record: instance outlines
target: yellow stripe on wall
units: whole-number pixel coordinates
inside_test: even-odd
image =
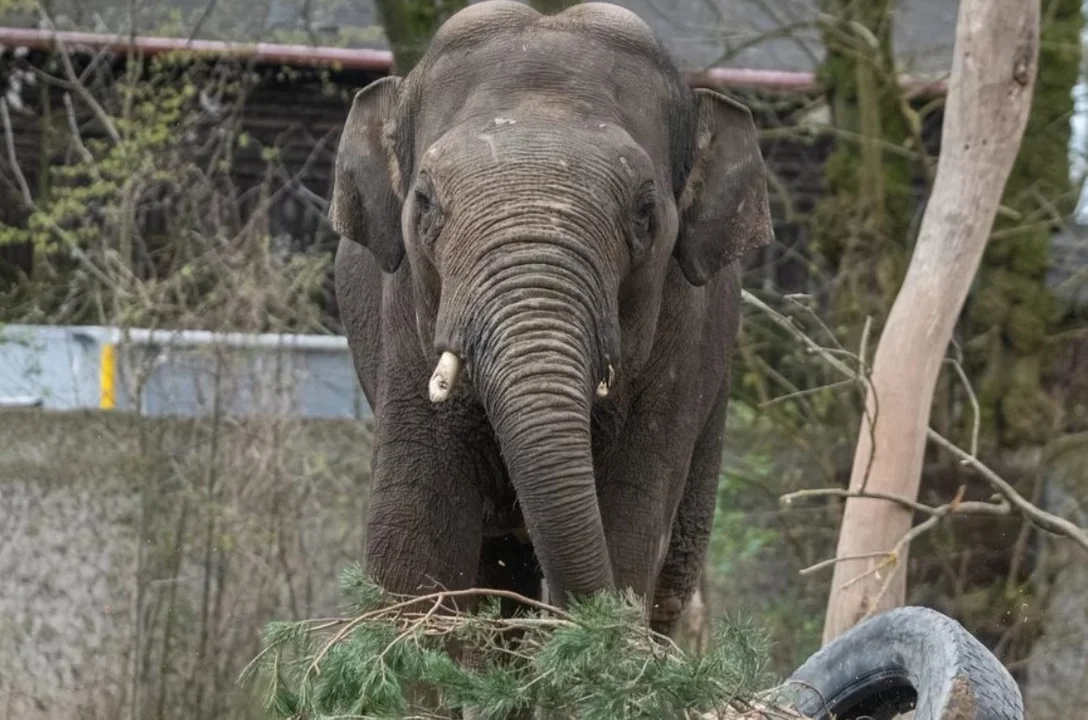
[[[115,344],[107,343],[102,345],[100,361],[100,409],[113,409],[116,403],[115,388]]]

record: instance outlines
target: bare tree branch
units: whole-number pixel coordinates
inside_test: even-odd
[[[34,208],[34,201],[28,184],[18,161],[8,103],[6,98],[0,98],[0,115],[2,119],[9,164],[19,186],[23,201],[28,208]]]
[[[930,427],[926,435],[934,443],[953,454],[964,465],[972,468],[1002,496],[1008,501],[1009,506],[1041,529],[1069,538],[1088,551],[1088,533],[1074,523],[1040,509],[1022,496],[1005,480],[971,453],[964,450]],[[865,383],[855,370],[838,358],[833,350],[819,345],[795,325],[790,319],[773,309],[746,290],[742,290],[742,301],[766,314],[775,324],[783,328],[811,352],[852,382]],[[839,488],[802,490],[783,496],[782,501],[787,504],[804,497],[827,496],[879,499],[897,503],[908,509],[931,514],[935,511],[920,503],[892,494],[867,491],[858,493]],[[986,510],[981,505],[997,508],[996,504],[962,504],[977,514],[1007,514],[1008,510],[1001,512]],[[813,390],[828,389],[824,386]],[[803,392],[798,390],[793,396]]]
[[[90,108],[109,136],[116,143],[121,142],[121,137],[111,117],[97,100],[84,83],[80,79],[75,70],[65,44],[58,33],[53,37],[57,45],[58,53],[71,89],[77,93],[86,105]],[[56,28],[52,20],[44,8],[40,8],[41,16],[51,31],[56,32]]]
[[[1070,521],[1042,510],[1020,495],[1011,484],[990,468],[929,427],[927,437],[932,441],[957,457],[966,465],[974,469],[992,486],[1008,500],[1010,504],[1026,518],[1045,531],[1070,538],[1088,552],[1088,532]]]

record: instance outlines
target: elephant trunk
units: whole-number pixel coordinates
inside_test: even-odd
[[[613,587],[613,573],[598,505],[591,448],[590,413],[594,394],[602,395],[613,378],[617,344],[614,305],[600,289],[600,279],[583,257],[556,251],[554,243],[525,244],[521,253],[508,247],[487,262],[492,272],[487,279],[463,287],[469,294],[463,303],[451,298],[439,327],[450,328],[450,321],[466,331],[458,337],[472,340],[446,342],[440,330],[439,348],[445,351],[432,378],[432,390],[454,383],[462,365],[457,351],[467,351],[466,371],[486,411],[496,436],[554,603],[562,605],[570,599]],[[541,262],[541,244],[552,250],[548,261]]]
[[[501,343],[501,348],[478,382],[482,398],[494,428],[524,516],[554,600],[563,605],[569,593],[581,595],[612,586],[613,577],[597,500],[590,437],[590,399],[595,387],[586,358],[588,348],[563,335],[570,320],[558,317],[541,317],[538,311],[526,309],[523,317],[510,319],[511,341]]]

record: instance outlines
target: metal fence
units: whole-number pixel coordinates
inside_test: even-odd
[[[95,408],[132,411],[145,415],[197,416],[217,412],[228,415],[286,414],[310,418],[363,418],[371,413],[356,377],[346,339],[338,336],[223,333],[204,331],[172,331],[92,326],[7,325],[0,328],[0,405],[40,406],[47,409],[66,410]]]

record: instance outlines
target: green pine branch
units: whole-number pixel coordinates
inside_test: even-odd
[[[576,603],[566,611],[508,593],[475,589],[408,598],[388,595],[356,565],[343,571],[340,584],[352,614],[342,617],[271,623],[265,628],[262,653],[243,671],[241,682],[264,681],[264,707],[271,717],[289,719],[446,717],[419,707],[423,695],[444,714],[471,707],[481,718],[501,718],[529,709],[589,720],[622,720],[626,718],[694,718],[729,707],[745,707],[759,700],[759,688],[769,687],[767,634],[739,617],[718,620],[711,649],[701,656],[688,655],[666,638],[653,632],[642,620],[645,611],[633,596],[603,593]],[[533,611],[505,619],[499,614],[499,595],[533,606]],[[457,662],[448,650],[454,646],[482,662]],[[469,599],[481,600],[473,612],[457,611],[454,605]]]

